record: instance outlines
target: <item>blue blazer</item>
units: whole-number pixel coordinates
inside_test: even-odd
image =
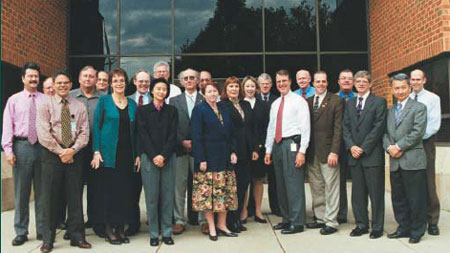
[[[207,172],[214,172],[223,171],[226,169],[230,169],[230,154],[235,151],[236,142],[234,137],[232,124],[230,116],[227,110],[223,107],[218,105],[218,109],[223,118],[223,126],[211,107],[205,101],[194,107],[191,117],[191,126],[192,148],[194,159],[194,170],[199,173],[199,163],[206,161],[207,163]]]
[[[115,168],[116,158],[116,154],[119,132],[119,111],[116,106],[111,95],[101,96],[98,102],[94,113],[93,136],[93,152],[98,151],[101,153],[103,160],[102,166],[105,167]],[[128,112],[130,120],[130,129],[132,148],[130,155],[132,155],[133,159],[137,156],[136,143],[135,115],[137,104],[131,98],[127,98],[128,102]]]

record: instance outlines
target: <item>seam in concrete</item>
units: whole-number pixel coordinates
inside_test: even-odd
[[[274,225],[270,219],[269,215],[267,214],[265,214],[265,216],[269,223],[271,227],[273,233],[283,253],[286,253],[286,251],[281,242],[279,237],[278,236],[276,232],[273,228]]]

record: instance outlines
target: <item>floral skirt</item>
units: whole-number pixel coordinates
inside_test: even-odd
[[[237,191],[236,176],[234,171],[222,171],[220,172],[198,172],[194,173],[193,186],[192,203],[194,211],[208,211],[219,212],[236,210],[238,206]]]

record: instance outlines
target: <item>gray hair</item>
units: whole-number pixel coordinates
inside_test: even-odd
[[[409,77],[407,74],[403,73],[398,73],[396,74],[390,78],[390,84],[392,87],[393,81],[406,81],[409,86],[410,82]]]
[[[195,77],[199,78],[200,77],[200,73],[194,69],[190,68],[188,68],[184,70],[179,73],[178,78],[181,82],[181,80],[184,76],[184,72],[188,70],[192,70],[194,73]]]
[[[142,69],[140,69],[136,71],[133,76],[132,79],[133,83],[135,81],[138,74],[142,72],[143,72],[149,75],[151,81],[151,75],[149,71]]]
[[[259,75],[257,81],[258,79],[258,85],[261,81],[266,80],[267,80],[271,82],[272,84],[272,79],[270,75],[266,73],[263,73]]]
[[[153,67],[153,72],[156,72],[156,68],[158,68],[160,66],[165,66],[167,68],[168,72],[170,72],[170,68],[169,64],[165,61],[159,60],[161,61],[156,62]]]
[[[97,71],[93,66],[89,65],[88,65],[84,67],[80,70],[79,74],[79,78],[83,72],[89,69],[93,69],[95,73],[94,74],[96,78],[97,76]]]
[[[373,82],[372,81],[372,77],[369,71],[363,70],[359,70],[361,71],[357,71],[354,76],[353,79],[356,81],[357,78],[366,78],[369,83]]]

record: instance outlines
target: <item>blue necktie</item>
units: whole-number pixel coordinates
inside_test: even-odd
[[[395,114],[396,125],[397,124],[398,124],[401,118],[402,110],[402,104],[400,103],[398,103],[396,107]]]

